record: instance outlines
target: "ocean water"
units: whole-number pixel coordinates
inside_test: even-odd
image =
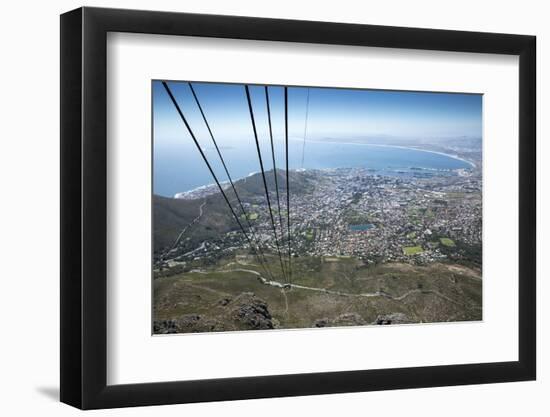
[[[410,169],[414,167],[435,170],[445,170],[471,167],[467,162],[445,155],[413,149],[357,144],[307,141],[304,148],[302,141],[293,140],[289,142],[289,168],[321,169],[326,168],[361,167],[387,172]],[[213,178],[194,144],[185,142],[168,147],[154,146],[153,186],[155,194],[170,197],[179,192],[189,191],[198,187],[214,183]],[[231,176],[235,180],[261,170],[257,150],[254,143],[230,147],[222,147],[221,151]],[[203,148],[205,153],[215,173],[220,181],[227,181],[224,169],[214,148]],[[268,143],[263,143],[260,148],[265,171],[273,169],[271,149]],[[280,141],[275,144],[276,165],[278,169],[285,169],[285,152],[284,143]]]

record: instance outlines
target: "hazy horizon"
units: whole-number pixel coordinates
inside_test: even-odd
[[[341,139],[364,138],[413,140],[432,140],[456,138],[482,138],[482,94],[473,94],[371,90],[307,87],[288,87],[289,137],[314,140],[328,138]],[[244,141],[253,143],[254,139],[243,84],[192,83],[213,132],[220,146],[234,146]],[[155,146],[164,147],[190,138],[160,81],[153,81],[153,111]],[[187,82],[167,82],[201,144],[209,145],[209,136]],[[284,140],[284,87],[268,86],[274,141]],[[260,141],[269,136],[264,86],[250,85],[250,93]]]

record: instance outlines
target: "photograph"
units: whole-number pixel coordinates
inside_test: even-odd
[[[429,22],[416,6],[399,27],[393,6],[386,20],[379,20],[370,7],[343,20],[337,13],[316,15],[311,6],[295,16],[163,11],[80,7],[61,15],[60,58],[61,101],[60,162],[60,399],[81,410],[223,401],[223,414],[232,400],[313,396],[315,404],[322,395],[396,390],[390,398],[417,390],[408,400],[394,402],[400,414],[409,414],[413,403],[426,414],[425,400],[416,398],[425,388],[488,384],[482,391],[470,387],[473,401],[453,402],[449,395],[431,407],[438,412],[452,401],[460,415],[473,414],[467,407],[483,397],[491,414],[496,403],[505,413],[514,409],[500,400],[527,394],[529,407],[540,403],[542,386],[503,384],[537,379],[537,189],[536,113],[537,37],[506,23],[496,33],[483,24],[490,13],[460,8],[445,14],[455,20],[451,28],[439,19]],[[373,407],[387,413],[387,401],[367,401]],[[515,395],[503,395],[504,386],[511,386]],[[541,23],[530,19],[526,31]],[[351,408],[347,403],[328,412]]]
[[[337,417],[341,414],[410,417],[549,416],[550,361],[543,358],[549,347],[550,277],[550,216],[550,145],[550,117],[541,117],[541,101],[550,109],[550,24],[543,2],[468,1],[446,6],[441,1],[327,2],[224,0],[179,1],[105,0],[5,2],[2,25],[3,143],[1,155],[3,290],[2,389],[0,416],[75,417],[90,409],[93,417],[182,417]]]
[[[471,92],[409,91],[290,85],[268,85],[157,79],[151,81],[152,155],[152,331],[153,335],[258,330],[274,330],[483,321],[482,275],[483,217],[482,197],[483,95]]]

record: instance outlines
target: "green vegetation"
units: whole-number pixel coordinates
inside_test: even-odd
[[[355,192],[352,197],[352,204],[356,204],[357,203],[360,201],[363,194],[362,192]]]
[[[404,254],[409,256],[419,254],[423,252],[423,250],[421,246],[412,246],[410,247],[403,247],[403,250]]]
[[[181,232],[185,229],[185,241],[179,243],[180,252],[184,253],[194,249],[204,241],[214,241],[227,232],[239,230],[239,227],[221,194],[217,191],[206,196],[193,199],[183,199],[167,198],[157,195],[153,195],[153,212],[154,256],[157,257],[171,249]],[[241,199],[245,202],[252,198],[264,195],[264,186],[261,173],[236,181],[235,186]],[[289,178],[292,191],[294,195],[307,194],[313,190],[313,184],[314,174],[292,172]],[[251,221],[259,219],[259,205],[252,203],[248,214]],[[282,193],[286,188],[286,177],[283,171],[278,170],[279,186]],[[268,189],[274,190],[274,179],[272,171],[267,171]],[[245,220],[239,212],[237,214],[241,220]],[[202,205],[204,216],[200,215]],[[262,215],[267,211],[261,211]],[[286,216],[284,211],[281,215]]]
[[[280,261],[275,241],[264,236],[272,230],[269,212],[264,202],[265,190],[261,176],[253,175],[235,183],[247,214],[238,209],[232,214],[220,193],[213,190],[192,194],[192,199],[168,199],[154,195],[154,281],[153,312],[155,333],[172,332],[228,331],[275,328],[283,329],[334,326],[367,325],[389,320],[385,324],[477,320],[482,318],[481,299],[482,287],[481,274],[482,248],[478,234],[481,230],[481,219],[470,228],[465,221],[464,228],[453,228],[454,223],[439,228],[440,221],[449,219],[464,208],[452,201],[433,199],[432,194],[408,191],[405,199],[399,195],[399,188],[379,192],[385,197],[377,199],[357,191],[360,187],[343,185],[347,179],[333,173],[316,177],[307,172],[291,172],[290,190],[299,197],[293,206],[292,255],[288,254],[283,232],[283,266]],[[329,207],[316,216],[316,196],[306,195],[312,187],[320,184],[341,197],[336,214]],[[258,259],[254,246],[246,243],[234,214],[238,215],[243,226],[248,227],[247,221],[261,234],[262,260]],[[386,199],[396,198],[395,211],[387,212],[382,203]],[[464,220],[476,215],[478,206],[472,203]],[[365,186],[372,187],[385,182],[374,178],[364,182]],[[292,256],[292,280],[284,274],[288,272],[287,256]],[[277,223],[280,215],[273,204],[272,213]],[[273,191],[273,172],[270,173],[268,187]],[[285,176],[280,173],[279,185],[285,184]],[[319,210],[327,204],[320,200]],[[358,233],[372,227],[370,233]],[[425,221],[436,216],[437,222]]]
[[[454,242],[456,246],[447,246],[443,244],[440,247],[441,252],[446,255],[447,255],[450,261],[455,263],[464,265],[468,267],[481,268],[482,262],[482,247],[480,244],[476,245],[470,245],[464,242],[458,240]]]
[[[454,247],[456,246],[454,241],[452,239],[445,237],[441,238],[440,237],[440,242],[445,246],[450,247]]]
[[[427,209],[425,213],[424,212],[424,217],[427,219],[433,219],[435,217],[434,213],[431,209]]]
[[[380,315],[401,314],[410,322],[426,322],[474,320],[481,320],[481,283],[479,272],[469,268],[437,263],[426,266],[418,266],[396,263],[368,266],[356,258],[344,257],[312,257],[294,258],[292,283],[309,288],[294,288],[285,290],[262,283],[252,271],[262,272],[262,268],[254,264],[244,264],[239,257],[221,260],[215,265],[201,268],[167,277],[159,277],[154,280],[154,320],[178,319],[184,316],[198,317],[203,326],[190,331],[219,331],[235,329],[246,330],[246,326],[241,323],[235,324],[231,302],[251,293],[265,303],[273,320],[274,328],[302,328],[315,327],[319,321],[326,320],[329,326],[364,325],[374,323]],[[267,255],[267,261],[276,281],[284,283],[276,255]],[[360,294],[375,294],[382,291],[386,296],[360,296]]]
[[[447,198],[452,199],[462,199],[465,197],[465,193],[463,192],[447,192],[446,194]]]
[[[369,216],[365,213],[360,212],[354,209],[347,209],[344,213],[343,217],[345,222],[346,222],[350,225],[355,225],[372,223],[372,222]]]
[[[417,208],[409,208],[408,211],[409,217],[412,218],[418,218],[420,214],[420,210]]]
[[[180,232],[187,227],[184,241],[186,245],[182,250],[191,250],[197,247],[203,241],[208,239],[214,241],[223,233],[238,229],[238,225],[235,221],[225,202],[220,194],[213,194],[207,198],[190,200],[168,198],[153,196],[154,250],[155,254],[159,254],[172,247]],[[200,217],[201,207],[205,215]]]

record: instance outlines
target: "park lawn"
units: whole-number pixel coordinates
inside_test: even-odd
[[[440,242],[445,246],[450,247],[454,247],[456,246],[454,241],[452,239],[448,238],[444,237],[446,238],[440,238]]]
[[[409,256],[411,255],[415,255],[423,252],[423,250],[421,246],[413,246],[409,247],[403,247],[403,250],[404,254]]]

